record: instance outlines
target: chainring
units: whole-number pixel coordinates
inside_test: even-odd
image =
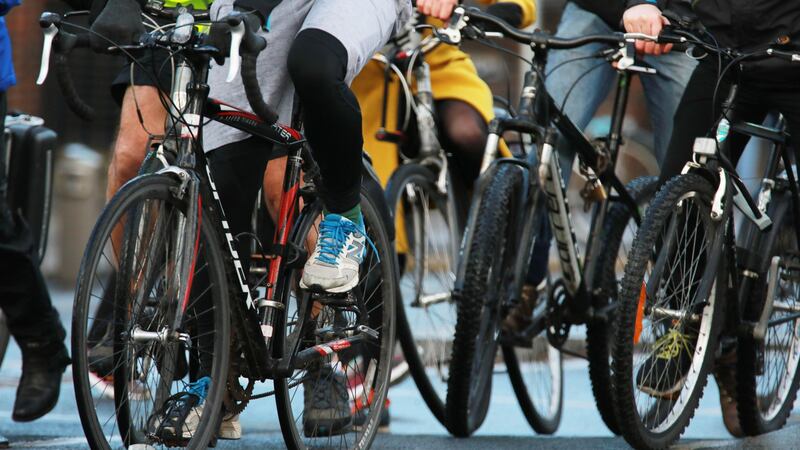
[[[551,286],[547,301],[547,311],[545,319],[547,337],[550,344],[556,348],[561,349],[568,338],[571,324],[565,321],[565,311],[569,296],[564,281],[560,279],[555,282]]]

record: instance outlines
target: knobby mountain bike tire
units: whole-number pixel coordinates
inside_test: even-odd
[[[452,296],[456,255],[461,232],[450,182],[445,193],[440,192],[434,172],[421,164],[411,163],[400,166],[391,176],[386,186],[386,200],[396,220],[397,237],[403,244],[398,245],[398,258],[400,273],[400,296],[397,305],[397,333],[409,370],[426,404],[440,423],[445,424],[445,398],[452,343],[456,319],[456,308]]]
[[[798,245],[791,197],[787,185],[785,190],[774,189],[768,214],[773,220],[772,229],[759,234],[760,239],[750,247],[765,255],[759,274],[747,296],[743,311],[743,320],[747,323],[758,323],[765,307],[767,298],[771,296],[772,309],[768,317],[768,325],[763,339],[757,339],[751,334],[740,334],[736,351],[736,392],[739,420],[743,432],[747,435],[757,435],[783,428],[791,412],[795,401],[800,380],[800,334],[798,330],[800,320],[791,318],[800,307],[800,249]]]
[[[290,377],[274,380],[276,405],[285,442],[288,448],[295,449],[315,448],[368,449],[378,432],[381,414],[386,402],[392,358],[396,342],[395,329],[396,299],[398,295],[396,257],[381,208],[384,198],[376,199],[363,187],[361,205],[367,236],[375,246],[367,245],[367,253],[362,263],[359,283],[348,298],[356,302],[362,314],[366,314],[366,325],[378,332],[377,341],[368,341],[348,346],[294,371]],[[277,323],[273,345],[273,355],[278,358],[291,356],[291,348],[307,349],[331,340],[324,335],[353,328],[359,319],[345,306],[320,299],[315,307],[308,292],[300,289],[298,284],[302,271],[304,261],[299,261],[282,271],[279,289],[286,310]],[[345,386],[348,408],[353,414],[352,419],[320,426],[320,421],[308,420],[305,415],[307,402],[321,394],[326,401],[336,403],[335,397]],[[317,231],[322,205],[317,200],[304,208],[292,232],[291,242],[301,248],[306,248],[306,237]],[[310,318],[301,329],[297,324],[301,313]]]
[[[183,299],[187,304],[180,328],[187,336],[187,341],[164,341],[133,342],[134,330],[157,331],[172,327],[169,318],[174,316],[177,301],[167,301],[173,272],[168,269],[177,263],[170,249],[172,236],[181,231],[171,221],[187,211],[186,202],[175,197],[181,183],[170,175],[148,175],[138,177],[120,189],[104,209],[92,232],[81,266],[73,311],[72,336],[73,379],[81,422],[91,448],[108,449],[139,443],[156,448],[166,447],[164,443],[152,440],[151,435],[160,422],[152,417],[161,405],[155,405],[157,399],[184,391],[188,383],[207,375],[211,381],[195,430],[187,439],[169,445],[203,449],[216,438],[229,361],[230,343],[230,324],[228,286],[225,270],[225,259],[214,222],[204,207],[196,248],[197,254],[191,294]],[[96,320],[108,320],[106,339],[111,349],[98,359],[94,342],[89,342],[89,331]],[[112,316],[104,318],[95,313],[103,309],[98,302],[112,302]],[[111,366],[98,373],[103,359],[112,361]],[[111,236],[116,228],[120,246],[119,251]],[[115,278],[115,288],[106,283]]]
[[[456,281],[456,286],[462,286],[454,294],[457,307],[457,315],[446,401],[447,429],[456,436],[463,437],[469,436],[483,423],[488,410],[491,394],[491,385],[501,320],[501,313],[506,295],[505,289],[512,274],[515,251],[518,244],[510,233],[515,215],[520,211],[517,199],[523,178],[519,167],[508,164],[500,164],[488,179],[488,184],[479,199],[472,206],[478,210],[469,226],[473,228],[464,240],[460,263],[465,267],[458,272],[464,279]]]
[[[716,347],[723,320],[723,301],[718,289],[725,262],[722,256],[726,236],[725,227],[731,210],[726,210],[722,221],[711,221],[710,210],[714,189],[707,179],[695,174],[675,176],[657,193],[634,240],[621,285],[617,314],[612,366],[618,424],[623,437],[635,448],[665,448],[678,438],[690,421],[696,409],[712,366]],[[684,354],[683,366],[665,365],[664,360],[679,361]]]
[[[620,434],[619,428],[613,408],[614,403],[612,386],[611,356],[614,339],[614,305],[618,299],[620,283],[630,247],[639,227],[629,206],[621,202],[614,202],[608,209],[601,238],[594,278],[594,283],[600,290],[590,288],[590,292],[598,292],[592,296],[592,305],[595,311],[608,311],[604,316],[587,322],[586,341],[587,355],[589,366],[589,375],[596,406],[606,426],[615,434]],[[657,191],[658,177],[646,176],[634,179],[626,185],[626,189],[637,205],[640,219],[644,218],[647,206]]]

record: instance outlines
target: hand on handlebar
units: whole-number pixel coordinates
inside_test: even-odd
[[[641,33],[646,35],[655,36],[660,34],[665,25],[670,25],[669,20],[663,16],[659,8],[653,5],[642,4],[633,7],[626,10],[623,16],[623,22],[627,33]],[[667,53],[672,50],[672,44],[661,44],[650,41],[636,40],[636,52],[653,55],[659,55]]]
[[[449,19],[454,9],[458,4],[458,0],[417,0],[417,9],[422,13],[432,17],[446,21]]]

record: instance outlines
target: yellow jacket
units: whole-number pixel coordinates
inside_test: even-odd
[[[441,45],[426,55],[425,61],[430,65],[432,91],[435,99],[452,99],[464,101],[474,107],[488,122],[494,117],[492,93],[488,85],[479,77],[476,69],[469,56],[457,47],[449,45]],[[375,133],[380,127],[384,80],[384,65],[375,61],[370,61],[352,84],[352,88],[359,101],[363,116],[362,129],[365,141],[365,148],[371,156],[376,171],[384,186],[398,164],[398,151],[395,144],[378,141],[375,137]],[[523,26],[529,26],[535,21],[536,9],[534,0],[478,0],[485,5],[500,2],[513,3],[519,5],[523,12]],[[397,80],[392,80],[389,89],[389,96],[387,112],[387,128],[391,130],[397,123],[397,117],[399,88]],[[442,25],[441,21],[429,18],[428,23],[438,27]]]

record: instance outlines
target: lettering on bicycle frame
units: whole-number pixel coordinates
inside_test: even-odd
[[[229,251],[232,258],[238,281],[243,294],[246,298],[246,304],[249,309],[254,309],[255,305],[249,288],[247,284],[242,264],[239,258],[238,252],[234,247],[234,239],[229,227],[228,223],[225,219],[225,214],[214,182],[208,165],[206,165],[206,170],[213,197],[215,199],[220,211],[221,222],[225,233],[225,237],[227,242]]]
[[[547,207],[561,263],[563,274],[567,289],[572,295],[576,292],[581,281],[581,275],[577,255],[576,239],[572,224],[567,198],[564,194],[566,190],[558,163],[558,156],[553,154],[549,167],[548,178],[543,182],[544,190],[547,196]]]

